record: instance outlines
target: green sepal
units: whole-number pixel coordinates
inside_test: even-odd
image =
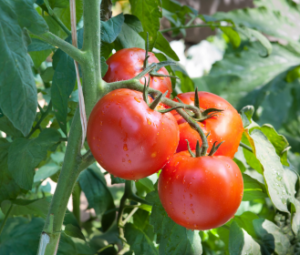
[[[195,90],[194,103],[195,107],[200,108],[199,99],[198,93],[198,89],[196,86]]]
[[[166,113],[179,108],[182,108],[182,106],[176,106],[171,108],[160,110],[157,111],[161,113]]]
[[[151,72],[150,75],[156,77],[167,77],[172,78],[179,79],[179,77],[170,75],[166,75],[155,72]]]
[[[208,156],[213,156],[214,154],[218,149],[224,142],[225,141],[223,141],[216,145],[217,142],[215,141],[210,152]]]
[[[186,139],[187,143],[188,150],[190,154],[192,157],[196,157],[194,153],[192,151],[190,147],[190,145],[188,139]]]
[[[196,157],[200,157],[201,155],[201,149],[200,145],[199,140],[197,140],[196,149]]]
[[[148,92],[150,84],[150,76],[149,78],[148,85],[147,83],[147,79],[144,77],[145,80],[143,92],[143,99],[148,105],[149,103],[148,96]]]
[[[163,67],[173,65],[177,65],[177,63],[173,61],[162,61],[158,63],[157,62],[157,66],[155,70],[156,71],[157,71]]]
[[[150,109],[154,110],[160,102],[162,98],[166,96],[168,92],[167,90],[164,94],[159,94],[149,106]]]

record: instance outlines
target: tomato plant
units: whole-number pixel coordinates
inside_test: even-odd
[[[95,106],[89,119],[87,134],[88,142],[92,153],[101,166],[113,175],[129,180],[137,180],[148,176],[160,170],[176,150],[178,144],[179,136],[178,126],[174,118],[171,113],[167,113],[163,114],[151,109],[143,99],[143,93],[127,89],[119,89],[111,92],[104,96]]]
[[[132,79],[144,70],[144,63],[146,54],[145,50],[138,48],[121,49],[107,59],[108,69],[103,79],[107,82],[112,82]],[[150,87],[158,90],[164,93],[168,91],[167,97],[169,97],[172,92],[172,85],[171,81],[169,77],[157,77],[150,74],[145,75],[147,82],[150,76]],[[159,61],[152,52],[148,52],[148,64],[155,63],[159,63]],[[162,66],[156,73],[163,75],[169,75],[168,71]],[[140,79],[141,84],[145,84],[145,78]]]
[[[200,123],[199,124],[203,129],[206,135],[208,135],[209,151],[211,150],[214,142],[224,142],[215,155],[224,155],[233,158],[238,149],[239,144],[243,133],[243,125],[241,117],[233,106],[223,98],[208,92],[198,92],[199,101],[201,110],[204,111],[210,108],[222,110],[222,112],[218,112],[212,113],[213,115]],[[180,133],[180,141],[176,152],[187,150],[187,146],[186,139],[188,139],[192,150],[196,149],[196,143],[200,138],[199,134],[193,129],[186,122],[178,113],[174,113],[175,117],[179,125]],[[184,103],[190,105],[194,105],[195,98],[193,92],[182,93],[176,96]]]
[[[214,156],[192,157],[187,150],[174,155],[163,169],[160,175],[158,185],[158,191],[162,204],[170,218],[174,220],[177,224],[181,225],[189,229],[204,230],[216,228],[224,224],[233,217],[239,206],[242,200],[243,194],[243,179],[239,168],[233,160],[228,157],[220,156]]]
[[[237,9],[236,1],[189,1],[195,8],[181,4],[183,0],[122,1],[110,0],[20,0],[0,2],[0,254],[57,255],[66,254],[83,255],[138,255],[188,255],[299,254],[300,212],[299,176],[300,172],[300,76],[299,29],[300,9],[298,1],[282,0],[269,0],[241,1],[250,8]],[[234,180],[232,160],[226,158],[231,168],[224,168],[224,155],[228,155],[238,165],[244,184],[242,201],[237,211],[233,202],[242,192],[232,193],[233,181],[226,183],[229,177]],[[193,149],[197,139],[202,148],[196,146],[196,158],[188,156],[186,138]],[[165,175],[175,177],[164,181],[169,188],[163,196],[159,197],[164,191],[160,186]],[[192,93],[197,88],[200,92],[200,109]],[[203,26],[216,32],[204,39]],[[183,165],[201,160],[201,165],[184,169]],[[105,102],[104,115],[93,114]],[[218,108],[224,111],[204,112],[210,107]],[[166,112],[171,109],[178,111],[173,117]],[[174,154],[179,137],[180,131],[179,153]],[[213,152],[221,141],[225,141],[212,157]],[[202,11],[217,10],[209,16]],[[147,92],[153,101],[146,104]],[[175,102],[176,95],[184,102]],[[167,198],[173,201],[174,212]],[[196,216],[190,210],[191,203]],[[164,170],[154,173],[165,165]],[[182,159],[180,164],[174,160]]]

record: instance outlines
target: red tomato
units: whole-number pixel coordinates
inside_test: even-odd
[[[235,108],[228,102],[224,99],[214,94],[206,92],[198,92],[200,107],[203,111],[209,108],[213,108],[222,109],[223,111],[215,114],[217,115],[201,122],[201,127],[207,135],[210,131],[210,134],[207,139],[209,146],[208,152],[210,151],[214,142],[219,143],[225,141],[220,147],[215,154],[215,156],[221,155],[233,158],[238,149],[239,144],[244,130],[242,120]],[[180,133],[180,140],[177,152],[183,151],[187,150],[187,144],[185,139],[188,139],[192,150],[196,148],[197,139],[202,144],[200,136],[196,131],[186,124],[185,120],[176,112],[172,111],[179,125]],[[177,95],[185,104],[194,105],[194,92],[188,92]]]
[[[87,132],[87,140],[93,155],[102,167],[112,174],[118,177],[130,180],[136,180],[150,175],[161,169],[175,152],[179,141],[179,133],[178,124],[171,113],[162,114],[156,111],[150,109],[143,99],[142,93],[127,89],[119,89],[111,92],[104,96],[95,106],[89,118]]]
[[[134,77],[143,71],[143,65],[145,57],[145,50],[138,48],[129,48],[127,49],[123,49],[118,51],[107,60],[108,68],[107,72],[103,78],[105,82],[112,82],[124,80],[128,80]],[[167,98],[168,96],[169,98],[172,91],[172,86],[171,81],[169,77],[154,77],[150,76],[150,87],[158,90],[163,93],[168,90]],[[148,55],[151,56],[147,59],[149,64],[154,63],[160,63],[153,53],[149,52]],[[168,71],[163,67],[156,72],[165,75],[169,75]],[[142,85],[145,81],[144,78],[139,79]],[[148,83],[149,74],[145,75]]]
[[[243,194],[243,179],[240,171],[237,165],[231,158],[222,156],[206,156],[194,158],[186,151],[174,155],[162,170],[159,178],[158,189],[159,196],[163,206],[170,218],[178,224],[189,229],[205,230],[221,226],[233,217],[241,202]]]

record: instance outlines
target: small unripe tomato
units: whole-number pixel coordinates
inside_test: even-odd
[[[179,135],[178,124],[171,113],[167,113],[163,114],[155,110],[150,109],[146,102],[143,99],[142,93],[128,89],[117,89],[107,94],[97,103],[92,111],[88,122],[87,133],[87,139],[91,152],[102,167],[112,174],[118,177],[129,180],[138,180],[154,173],[161,169],[175,152],[178,145]]]
[[[222,156],[214,156],[192,157],[187,150],[174,155],[161,171],[158,184],[158,191],[160,199],[165,210],[171,219],[176,223],[189,229],[204,230],[215,228],[224,224],[233,217],[239,206],[242,200],[243,192],[243,180],[242,175],[237,165],[231,158]]]

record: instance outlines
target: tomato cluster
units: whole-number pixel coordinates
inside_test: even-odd
[[[92,153],[101,166],[113,175],[129,180],[137,180],[150,175],[162,169],[158,183],[158,193],[163,206],[170,218],[186,228],[202,230],[214,228],[226,223],[234,214],[240,205],[243,194],[243,181],[241,173],[238,167],[232,159],[238,148],[243,130],[241,118],[235,109],[224,99],[208,92],[188,93],[179,94],[174,101],[194,106],[196,95],[202,117],[196,120],[206,135],[209,147],[206,155],[199,156],[199,147],[196,148],[197,141],[201,142],[200,136],[197,131],[193,129],[183,117],[175,111],[162,113],[163,105],[151,106],[141,92],[128,89],[117,89],[105,95],[95,106],[89,118],[87,133],[87,139]],[[123,80],[133,78],[144,69],[145,50],[134,48],[119,51],[106,61],[110,67],[104,78],[107,82]],[[150,75],[150,86],[163,92],[167,90],[171,93],[171,83],[168,77],[155,78]],[[213,156],[215,142],[224,142]],[[150,53],[149,62],[158,62],[154,55]],[[204,116],[208,109],[218,109],[209,114]],[[167,71],[163,68],[157,71],[167,75]],[[187,139],[192,148],[187,148]],[[197,149],[196,155],[191,151]],[[192,118],[193,114],[186,111]]]

